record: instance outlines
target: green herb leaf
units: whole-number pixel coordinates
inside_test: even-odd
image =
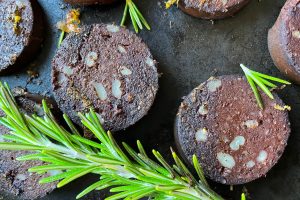
[[[58,43],[58,47],[60,47],[62,43],[63,39],[64,40],[65,33],[66,32],[62,31],[61,32]]]
[[[102,180],[101,180],[97,182],[96,182],[88,187],[75,197],[77,198],[75,199],[78,199],[93,191],[94,190],[95,190],[100,187],[104,185],[106,185],[110,182],[114,180],[111,178],[107,178]]]
[[[121,26],[124,26],[125,23],[129,12],[130,17],[132,22],[132,24],[134,28],[136,33],[138,33],[140,29],[141,31],[145,25],[147,30],[149,30],[151,29],[150,26],[144,17],[135,4],[132,0],[126,0],[125,8],[124,9],[123,16],[121,22]]]
[[[37,154],[30,154],[22,156],[16,158],[17,161],[23,161],[34,160],[38,160],[43,157],[43,154],[39,153],[35,153]]]
[[[60,182],[59,182],[57,186],[58,188],[62,187],[71,182],[79,178],[92,172],[96,169],[98,168],[94,166],[93,167],[89,167],[78,170],[68,176]]]
[[[8,142],[0,142],[0,149],[3,150],[13,150],[17,151],[22,150],[42,150],[46,148],[44,147],[43,147],[27,144],[10,143]]]
[[[260,95],[258,90],[253,80],[247,75],[246,76],[246,77],[250,85],[250,86],[252,89],[254,93],[256,99],[260,108],[263,109],[264,107],[263,102]]]
[[[273,89],[277,87],[275,84],[269,81],[267,80],[269,80],[280,83],[287,84],[291,84],[290,82],[274,77],[251,70],[247,68],[244,64],[240,64],[241,67],[244,72],[245,75],[254,94],[260,108],[262,109],[264,108],[262,99],[258,89],[257,88],[258,85],[261,89],[269,98],[274,99],[274,97],[270,89]]]
[[[245,193],[242,193],[241,196],[241,200],[246,200],[246,196]]]
[[[71,171],[65,172],[59,174],[47,177],[40,180],[39,183],[42,184],[51,183],[56,181],[61,180],[65,178],[74,173],[75,170]]]
[[[201,182],[207,186],[208,186],[208,184],[204,176],[202,168],[200,165],[198,160],[196,156],[194,155],[193,154],[193,158],[192,158],[194,166],[199,177]]]

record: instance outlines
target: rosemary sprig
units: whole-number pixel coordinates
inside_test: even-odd
[[[47,177],[39,181],[42,184],[59,181],[57,187],[62,187],[83,176],[90,173],[96,174],[100,176],[99,181],[89,186],[76,197],[79,198],[94,190],[100,190],[105,188],[109,188],[113,195],[107,198],[108,200],[123,199],[139,199],[145,197],[158,200],[165,199],[191,200],[198,199],[205,199],[219,200],[223,199],[210,189],[203,175],[203,173],[196,156],[192,156],[195,170],[198,173],[200,181],[196,179],[179,158],[176,153],[172,151],[175,164],[170,166],[158,151],[153,150],[153,155],[156,161],[149,158],[144,149],[141,143],[137,140],[138,153],[125,143],[123,143],[124,151],[117,143],[110,132],[104,131],[95,112],[91,109],[89,113],[85,114],[79,113],[83,125],[93,133],[100,142],[97,142],[81,137],[70,119],[64,114],[64,118],[69,126],[68,130],[57,123],[45,102],[43,100],[44,117],[39,117],[35,115],[29,116],[20,112],[7,84],[0,83],[0,107],[7,116],[0,118],[0,123],[11,130],[11,134],[2,137],[9,142],[0,142],[0,149],[7,150],[30,150],[35,153],[17,158],[21,161],[34,160],[41,160],[48,164],[41,166],[34,166],[28,170],[31,172],[45,173],[51,170],[61,170],[60,174]]]
[[[124,26],[125,23],[127,18],[128,13],[128,11],[134,28],[136,33],[137,33],[144,28],[142,27],[145,26],[147,30],[151,30],[151,29],[150,25],[149,25],[144,17],[135,4],[132,0],[126,0],[126,2],[123,15],[121,22],[121,26]]]
[[[253,91],[258,104],[261,109],[265,108],[264,107],[262,99],[258,89],[257,86],[259,86],[259,87],[269,98],[274,99],[273,95],[271,91],[277,87],[278,86],[273,83],[269,81],[271,81],[280,83],[290,85],[291,83],[282,79],[274,77],[264,74],[251,70],[244,65],[245,64],[240,64],[240,66],[242,69]]]

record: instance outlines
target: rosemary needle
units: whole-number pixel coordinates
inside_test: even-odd
[[[138,152],[134,150],[124,142],[122,149],[117,143],[110,132],[104,131],[95,112],[91,109],[89,113],[84,114],[78,113],[83,125],[93,133],[98,138],[98,142],[81,137],[69,118],[65,114],[63,117],[69,127],[70,132],[59,124],[54,118],[50,110],[43,100],[43,107],[45,115],[42,117],[34,116],[29,116],[20,112],[16,102],[7,85],[0,84],[0,108],[7,115],[0,118],[0,123],[14,131],[6,137],[7,142],[0,142],[0,149],[5,150],[26,150],[35,151],[31,154],[17,158],[18,161],[37,160],[43,161],[45,165],[39,166],[33,166],[28,171],[39,173],[44,173],[54,170],[61,170],[60,174],[54,175],[41,179],[39,183],[49,183],[59,181],[57,187],[62,187],[87,174],[94,174],[100,177],[98,181],[90,185],[77,196],[77,199],[95,190],[101,190],[109,187],[112,194],[106,199],[138,199],[146,197],[157,200],[161,199],[184,200],[198,199],[217,200],[223,200],[220,196],[210,189],[204,177],[202,169],[196,157],[193,157],[193,164],[199,180],[196,179],[172,149],[172,155],[174,159],[175,165],[168,164],[161,154],[154,150],[152,152],[156,160],[152,160],[147,156],[146,152],[141,143],[137,140]]]
[[[251,88],[252,89],[258,104],[261,109],[265,108],[264,107],[262,99],[258,89],[257,86],[266,94],[269,98],[274,99],[274,97],[271,91],[273,89],[278,88],[276,87],[278,86],[273,83],[269,81],[271,81],[280,83],[290,85],[291,83],[282,79],[274,77],[264,74],[251,70],[244,65],[245,64],[240,64],[240,66],[242,69]]]
[[[61,32],[58,43],[58,46],[59,48],[63,40],[65,35],[65,31],[61,31]]]
[[[245,193],[242,193],[241,196],[241,200],[246,200],[246,196]]]
[[[128,13],[128,11],[130,16],[135,32],[137,33],[145,27],[146,27],[147,30],[150,30],[151,28],[150,26],[144,17],[135,4],[132,0],[126,0],[125,8],[124,9],[123,16],[121,22],[121,26],[124,26],[125,23],[127,18]]]

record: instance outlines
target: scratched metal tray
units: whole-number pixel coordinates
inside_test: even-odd
[[[143,31],[139,34],[149,46],[155,58],[159,63],[159,71],[163,74],[160,80],[160,89],[154,104],[149,114],[136,124],[127,130],[116,134],[117,141],[125,141],[132,145],[135,144],[136,139],[140,139],[149,151],[153,148],[158,150],[170,160],[169,146],[175,147],[173,133],[174,118],[182,96],[186,95],[195,87],[213,75],[220,75],[241,73],[238,63],[244,63],[261,72],[277,76],[282,76],[274,66],[267,49],[267,31],[274,23],[285,0],[254,0],[244,9],[234,17],[214,22],[205,20],[201,20],[188,16],[175,7],[167,11],[163,7],[163,1],[145,0],[136,0],[137,4],[151,25],[152,31]],[[299,115],[300,105],[300,88],[296,86],[286,88],[280,95],[284,101],[293,108],[289,115],[292,125],[292,133],[286,150],[279,162],[267,175],[267,177],[241,186],[235,186],[232,191],[228,186],[211,183],[214,190],[227,199],[238,199],[244,186],[254,200],[273,200],[277,199],[292,200],[300,200],[300,119]],[[0,81],[7,81],[11,87],[20,86],[25,87],[30,91],[51,96],[51,60],[55,53],[59,34],[55,26],[57,22],[65,17],[65,13],[68,8],[61,0],[39,0],[45,14],[47,23],[45,35],[46,39],[40,53],[32,63],[15,74],[0,77]],[[82,18],[82,23],[87,24],[105,22],[118,24],[122,15],[124,5],[120,3],[108,7],[95,6],[81,8]],[[43,199],[48,200],[71,200],[96,177],[90,176],[73,183],[61,189],[58,189]],[[30,80],[27,71],[30,67],[39,72],[39,78]],[[90,198],[91,200],[106,196],[108,192],[102,192],[98,198]]]

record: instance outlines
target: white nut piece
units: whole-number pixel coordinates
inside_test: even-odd
[[[207,88],[209,92],[213,92],[217,91],[217,90],[222,84],[221,80],[215,79],[211,79],[213,80],[208,81],[207,86]]]
[[[253,168],[255,166],[255,162],[251,160],[247,162],[246,165],[247,168]]]
[[[113,79],[112,86],[112,92],[113,96],[119,99],[121,98],[122,94],[121,88],[121,84],[120,80],[115,79],[114,81]]]
[[[246,140],[245,139],[243,136],[236,136],[230,144],[231,145],[229,145],[231,149],[235,151],[239,150],[240,146],[244,145]]]
[[[235,162],[234,158],[230,155],[225,153],[220,152],[217,154],[217,158],[220,163],[223,167],[231,169],[235,166]]]
[[[89,67],[93,67],[95,65],[96,61],[98,58],[98,54],[95,52],[89,52],[86,57],[85,60],[85,64]]]
[[[229,138],[225,136],[221,138],[223,139],[222,140],[226,143],[227,143],[231,140],[227,139]]]
[[[110,24],[106,26],[107,30],[110,32],[114,33],[119,32],[120,28],[121,27],[111,24]]]
[[[297,31],[292,31],[292,36],[295,38],[300,39],[300,31],[296,30]]]
[[[149,57],[147,57],[146,60],[146,64],[154,69],[155,69],[155,64],[154,60]]]
[[[57,79],[59,84],[61,84],[65,82],[66,82],[67,78],[66,78],[65,74],[61,73],[59,73]]]
[[[132,71],[126,67],[122,66],[124,67],[121,67],[121,74],[127,76],[132,74]]]
[[[207,104],[203,104],[199,107],[198,112],[200,115],[207,115],[208,113],[208,105]]]
[[[248,120],[244,122],[244,125],[248,128],[255,128],[259,126],[259,124],[257,120]]]
[[[202,128],[200,129],[195,133],[195,137],[196,141],[201,142],[203,142],[207,141],[208,133],[207,129],[206,128]]]
[[[261,162],[263,162],[267,159],[268,155],[268,154],[265,150],[261,150],[263,151],[260,151],[258,157],[256,158],[257,162],[263,163]]]
[[[93,82],[90,84],[92,84],[96,91],[98,97],[103,101],[107,99],[107,93],[105,89],[105,88],[102,83]]]
[[[27,178],[25,174],[17,174],[15,178],[18,180],[23,181],[25,181]]]
[[[119,45],[118,46],[118,51],[121,53],[126,53],[127,52],[125,48],[123,46]]]
[[[72,75],[73,73],[73,69],[71,67],[64,65],[66,66],[63,66],[62,72],[66,74],[67,75]]]

